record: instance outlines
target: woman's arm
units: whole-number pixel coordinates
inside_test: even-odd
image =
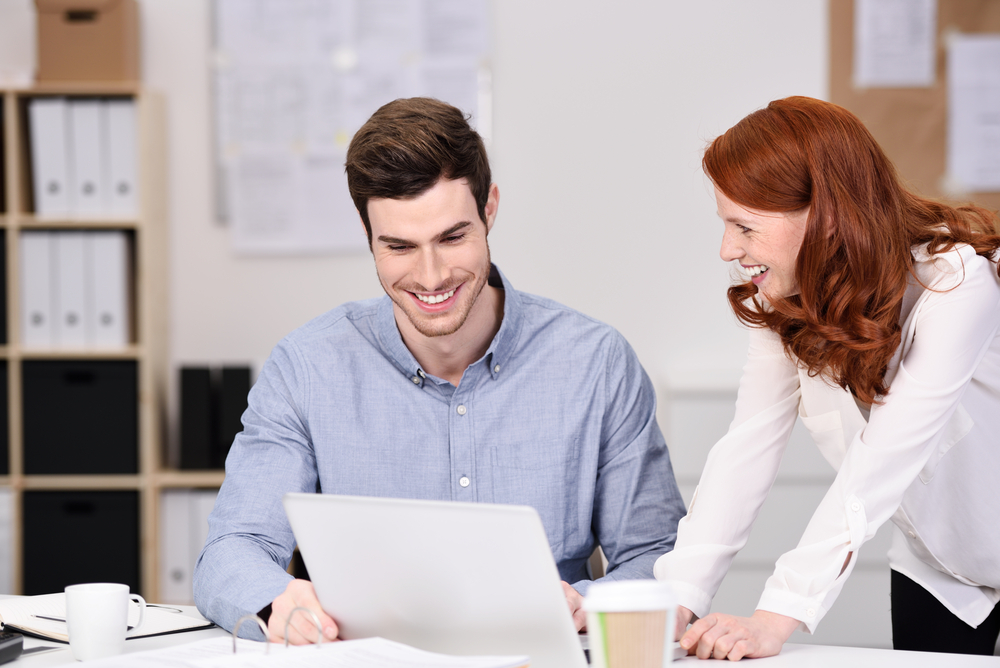
[[[728,433],[712,448],[687,515],[679,522],[677,543],[672,551],[659,558],[654,569],[656,578],[670,582],[681,604],[696,615],[704,617],[708,612],[713,598],[734,556],[745,543],[751,527],[777,473],[779,463],[796,417],[799,398],[799,383],[796,367],[786,356],[777,336],[766,330],[752,329],[750,333],[749,355],[740,384],[735,416]]]

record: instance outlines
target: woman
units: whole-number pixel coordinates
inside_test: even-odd
[[[804,97],[781,99],[748,116],[709,146],[702,165],[715,186],[718,211],[725,225],[721,257],[740,264],[747,280],[729,289],[729,301],[738,318],[751,327],[749,354],[730,431],[713,448],[686,517],[680,523],[675,550],[657,560],[655,576],[671,582],[680,601],[678,633],[700,616],[681,638],[681,646],[703,658],[736,658],[775,655],[796,627],[813,632],[856,564],[858,550],[887,519],[898,527],[890,554],[893,637],[895,648],[992,654],[1000,627],[1000,494],[1000,283],[996,261],[1000,244],[994,214],[974,206],[952,208],[907,192],[881,149],[856,117],[836,105]],[[775,475],[795,418],[800,418],[837,474],[795,549],[780,557],[752,618],[706,613],[734,555],[743,545]]]

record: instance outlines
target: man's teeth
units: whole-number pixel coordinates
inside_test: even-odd
[[[417,298],[421,301],[428,304],[436,304],[445,301],[455,294],[455,290],[453,289],[445,293],[437,294],[439,295],[426,296],[414,293]]]
[[[746,275],[751,278],[758,276],[767,271],[769,267],[762,265],[753,265],[755,266],[743,267],[743,270]]]

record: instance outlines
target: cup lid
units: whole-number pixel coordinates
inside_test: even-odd
[[[649,579],[644,580],[632,580],[597,582],[589,587],[583,604],[584,610],[598,612],[628,612],[666,609],[677,605],[672,591],[667,583]]]

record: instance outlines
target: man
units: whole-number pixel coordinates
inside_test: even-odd
[[[532,505],[540,513],[578,629],[584,624],[580,598],[589,583],[585,564],[598,543],[609,560],[608,579],[651,578],[654,560],[673,546],[677,522],[684,509],[655,417],[655,394],[633,351],[615,330],[554,302],[516,291],[491,262],[487,240],[500,203],[482,141],[457,109],[436,100],[419,98],[393,101],[376,112],[351,141],[346,166],[350,191],[364,224],[378,277],[388,297],[343,305],[303,326],[277,345],[249,396],[249,408],[227,461],[227,474],[210,521],[210,534],[195,570],[194,591],[200,612],[229,630],[241,615],[260,611],[267,620],[270,640],[283,640],[286,615],[297,605],[315,610],[328,640],[337,637],[337,623],[322,611],[311,584],[285,573],[295,542],[280,501],[285,492],[313,492]],[[293,643],[315,640],[313,624],[302,617],[288,636]]]

